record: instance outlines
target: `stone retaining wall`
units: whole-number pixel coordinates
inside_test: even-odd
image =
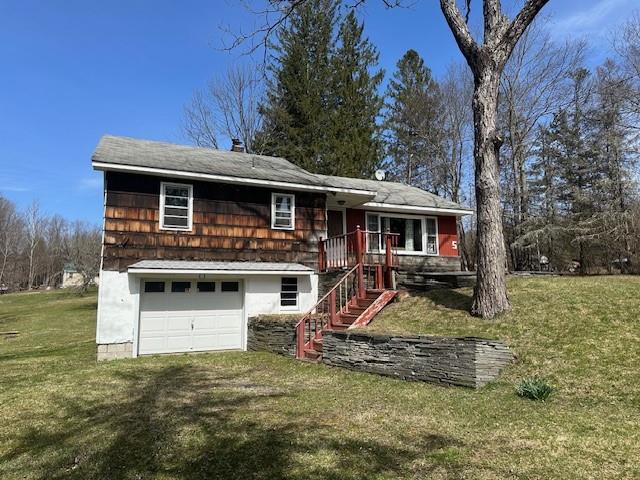
[[[323,362],[329,365],[342,367],[390,376],[406,380],[423,381],[448,385],[454,385],[478,388],[495,379],[503,367],[513,360],[513,355],[507,346],[501,342],[472,337],[455,338],[428,336],[391,336],[359,332],[329,332],[324,336],[323,355]]]
[[[247,349],[251,351],[266,351],[291,357],[295,357],[295,351],[296,339],[295,326],[301,317],[292,315],[291,318],[272,318],[259,316],[248,318],[248,325]]]

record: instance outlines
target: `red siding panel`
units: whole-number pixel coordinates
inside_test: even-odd
[[[366,230],[365,215],[365,210],[347,209],[346,212],[346,221],[347,233],[355,231],[358,225],[362,230]]]
[[[438,226],[439,256],[459,256],[456,216],[438,216]]]

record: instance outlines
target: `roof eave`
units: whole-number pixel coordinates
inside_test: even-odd
[[[93,160],[92,165],[95,170],[150,174],[158,176],[206,181],[211,181],[223,183],[261,186],[282,188],[295,191],[347,193],[355,195],[360,195],[369,199],[374,198],[377,192],[365,190],[334,187],[320,185],[307,185],[298,183],[277,181],[212,174],[200,173],[140,166],[110,163]]]
[[[129,267],[128,273],[135,275],[222,275],[242,276],[253,275],[310,275],[314,273],[312,270],[232,270],[220,269],[216,270],[212,269],[194,269],[150,268],[133,268]]]
[[[393,204],[381,202],[367,202],[356,208],[363,209],[369,208],[383,211],[405,213],[414,213],[423,214],[428,213],[442,215],[464,216],[474,214],[473,210],[464,208],[432,207],[427,207],[408,205]]]

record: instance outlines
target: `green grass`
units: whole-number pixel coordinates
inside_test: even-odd
[[[57,292],[0,296],[0,331],[19,330],[19,338],[0,342],[0,479],[174,479],[257,478],[261,479],[528,478],[639,478],[640,412],[640,278],[625,277],[515,279],[509,284],[514,311],[492,323],[472,318],[462,310],[469,304],[469,291],[441,292],[406,299],[386,309],[370,328],[381,331],[484,336],[505,339],[518,355],[518,362],[508,368],[498,381],[479,391],[408,382],[305,363],[265,353],[236,353],[160,356],[96,364],[94,340],[96,295],[79,296]],[[556,389],[548,402],[534,402],[518,397],[514,388],[524,378],[538,375],[550,380]]]

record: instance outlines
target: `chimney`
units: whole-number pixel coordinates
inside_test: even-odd
[[[244,153],[245,151],[244,145],[242,143],[239,139],[235,138],[232,139],[232,144],[231,151],[234,152]]]

